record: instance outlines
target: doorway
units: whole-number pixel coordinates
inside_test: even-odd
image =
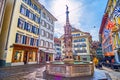
[[[27,64],[28,60],[28,51],[25,51],[24,54],[24,64]]]
[[[49,61],[48,57],[49,58],[48,54],[47,53],[46,56],[46,61]]]

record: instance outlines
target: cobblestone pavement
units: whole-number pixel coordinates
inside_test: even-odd
[[[10,67],[0,68],[0,80],[37,80],[36,78],[38,77],[42,77],[43,75],[42,76],[42,71],[46,69],[45,68],[44,65],[23,65],[25,66],[20,66]],[[42,80],[44,80],[42,78],[38,80]],[[40,74],[39,76],[37,75]]]
[[[103,66],[103,70],[104,68],[105,73],[109,74],[112,80],[120,80],[120,72],[112,70],[113,69],[108,68]]]
[[[104,71],[104,70],[95,69],[94,75],[91,77],[84,77],[70,78],[64,78],[57,76],[54,77],[50,75],[45,75],[45,66],[43,65],[29,65],[25,66],[12,67],[4,68],[0,68],[0,80],[111,80],[106,78],[110,77],[106,75]]]

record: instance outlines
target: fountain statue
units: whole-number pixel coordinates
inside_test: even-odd
[[[46,64],[46,73],[50,75],[56,76],[57,75],[64,77],[72,77],[85,76],[89,76],[93,75],[94,71],[94,66],[92,62],[91,61],[87,62],[80,62],[80,61],[78,62],[74,61],[73,57],[72,44],[72,37],[71,33],[72,27],[69,22],[69,14],[68,7],[66,4],[66,25],[64,27],[64,44],[65,48],[64,49],[65,57],[63,61],[57,61],[51,62]]]
[[[69,14],[68,7],[66,4],[66,25],[64,27],[64,44],[65,48],[64,49],[65,57],[63,61],[66,63],[73,63],[73,58],[72,45],[72,34],[71,33],[72,27],[69,22]]]

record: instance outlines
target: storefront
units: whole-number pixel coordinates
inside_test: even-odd
[[[108,63],[113,63],[114,60],[115,62],[114,52],[107,52],[104,54],[105,58],[105,62]]]
[[[36,64],[37,62],[37,56],[38,48],[36,47],[29,46],[18,44],[14,44],[13,47],[14,47],[13,50],[12,61],[12,65],[18,65],[31,64]]]
[[[80,55],[73,55],[73,59],[79,61],[80,61],[81,57],[80,59]]]
[[[40,63],[46,63],[48,61],[54,61],[54,57],[55,51],[54,49],[50,49],[40,48],[39,53],[40,54],[39,59]]]

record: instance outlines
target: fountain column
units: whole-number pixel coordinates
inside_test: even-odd
[[[72,46],[72,39],[71,30],[72,28],[69,22],[69,15],[68,6],[66,4],[66,25],[64,27],[64,47],[65,45],[64,51],[65,55],[65,59],[73,59]]]

